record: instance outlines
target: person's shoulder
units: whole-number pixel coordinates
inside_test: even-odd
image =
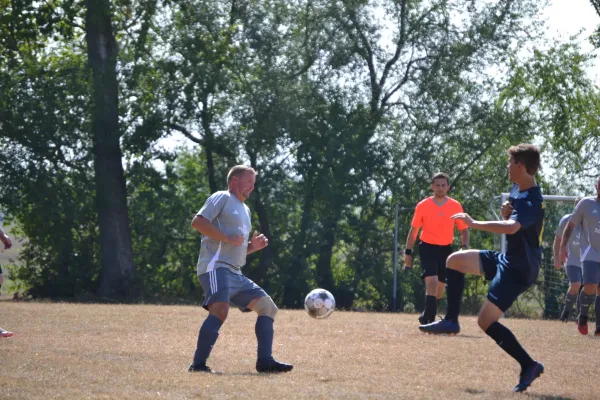
[[[543,202],[543,197],[542,193],[541,188],[539,185],[537,185],[527,189],[527,201]]]
[[[222,190],[224,191],[218,191],[211,194],[207,200],[207,202],[218,203],[229,200],[231,196],[230,192],[226,190]]]
[[[459,206],[462,204],[459,201],[451,197],[448,197],[448,203],[453,205],[457,205]]]
[[[433,197],[427,197],[417,203],[417,207],[422,206],[428,204],[433,201],[432,198]]]

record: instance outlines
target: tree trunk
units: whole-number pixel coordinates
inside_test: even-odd
[[[118,88],[116,66],[118,49],[112,26],[109,0],[86,0],[86,37],[89,63],[93,73],[93,91],[92,126],[96,196],[96,201],[99,223],[102,271],[100,281],[99,295],[109,297],[113,296],[124,297],[135,295],[135,271],[127,206],[126,189],[120,144],[120,135],[118,123]]]
[[[257,282],[261,282],[264,278],[269,268],[273,262],[275,251],[272,243],[274,242],[266,208],[262,202],[261,193],[261,184],[260,173],[254,188],[254,208],[258,218],[261,232],[271,241],[269,246],[260,251],[260,258],[257,267],[252,270],[250,276],[251,279]],[[257,165],[256,154],[250,151],[248,151],[250,158],[250,164],[253,169],[258,170]]]

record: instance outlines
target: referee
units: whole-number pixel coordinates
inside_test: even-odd
[[[467,249],[469,244],[469,231],[466,224],[460,220],[452,220],[451,216],[464,211],[459,202],[446,195],[450,188],[448,175],[439,171],[431,178],[431,188],[434,195],[419,202],[416,207],[406,242],[404,262],[406,268],[412,268],[413,262],[412,257],[413,247],[416,241],[419,229],[422,229],[420,237],[419,248],[422,269],[426,287],[426,294],[425,309],[419,317],[420,324],[428,324],[434,321],[437,313],[437,302],[441,297],[444,291],[446,279],[446,260],[452,252],[452,245],[455,225],[461,233],[462,249]]]

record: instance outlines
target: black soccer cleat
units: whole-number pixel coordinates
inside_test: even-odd
[[[439,334],[454,335],[458,334],[460,331],[460,326],[458,322],[453,321],[446,319],[441,319],[441,320],[428,324],[419,326],[420,331],[425,333],[437,335]]]
[[[519,382],[514,388],[514,392],[522,392],[526,390],[533,382],[536,379],[544,372],[544,365],[538,362],[536,360],[533,365],[524,370],[522,370],[520,375]]]
[[[290,371],[293,369],[293,365],[280,362],[272,358],[270,359],[265,359],[261,360],[261,359],[257,360],[256,367],[257,372],[262,373],[285,373]]]
[[[188,369],[188,372],[196,372],[213,373],[213,372],[210,367],[209,367],[205,365],[198,365],[198,366],[191,364]]]

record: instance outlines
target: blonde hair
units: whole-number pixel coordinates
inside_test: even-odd
[[[242,175],[247,171],[248,171],[252,172],[256,177],[257,173],[256,170],[255,170],[251,167],[243,165],[236,165],[229,170],[227,177],[227,183],[229,184],[234,176],[240,177]]]

